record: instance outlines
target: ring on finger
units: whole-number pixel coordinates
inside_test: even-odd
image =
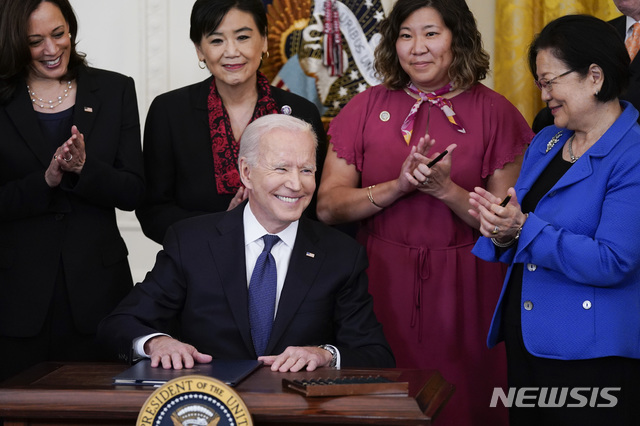
[[[70,153],[68,158],[63,158],[63,160],[67,162],[71,161],[73,157],[72,154],[71,155]]]
[[[499,230],[499,227],[496,225],[492,231],[492,234],[498,234]]]

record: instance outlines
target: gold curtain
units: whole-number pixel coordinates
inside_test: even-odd
[[[527,59],[528,48],[534,36],[549,22],[561,16],[569,14],[589,14],[604,20],[609,20],[621,15],[611,0],[496,0],[495,39],[494,70],[494,84],[496,91],[508,98],[521,112],[527,120],[531,123],[536,114],[544,105],[540,98],[540,93],[533,83],[533,78],[528,68]]]

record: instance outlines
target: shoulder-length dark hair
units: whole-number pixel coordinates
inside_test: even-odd
[[[401,68],[396,49],[396,42],[400,32],[400,26],[411,14],[420,9],[427,7],[435,9],[441,16],[446,26],[452,33],[452,46],[453,60],[448,73],[455,88],[466,89],[485,78],[489,69],[489,55],[484,51],[480,34],[477,28],[476,20],[464,0],[398,0],[387,18],[382,21],[380,30],[382,38],[375,51],[375,69],[383,80],[383,84],[390,89],[401,89],[409,83],[411,77]]]
[[[12,96],[21,80],[27,78],[28,68],[32,60],[28,40],[28,22],[31,15],[43,2],[50,2],[58,7],[69,27],[71,38],[70,59],[66,74],[60,80],[70,80],[76,78],[80,65],[86,65],[85,55],[76,51],[76,39],[78,26],[75,14],[68,0],[0,0],[0,102],[4,103]]]
[[[586,78],[591,64],[596,64],[603,70],[604,78],[603,85],[596,97],[601,102],[611,101],[619,97],[627,88],[629,81],[629,68],[630,60],[622,39],[613,26],[597,18],[587,15],[567,15],[550,22],[542,30],[534,39],[529,48],[528,55],[529,68],[535,80],[537,76],[536,58],[539,52],[547,49],[570,69]]]
[[[216,30],[228,12],[232,9],[237,9],[248,13],[252,16],[259,31],[262,36],[266,38],[268,31],[268,22],[265,8],[261,0],[197,0],[192,9],[190,21],[190,39],[194,44],[199,45],[203,36],[207,36]]]

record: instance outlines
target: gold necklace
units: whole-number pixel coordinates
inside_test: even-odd
[[[404,88],[405,93],[409,95],[411,97],[417,100],[420,100],[420,96],[411,92],[406,88]]]
[[[72,82],[68,80],[67,85],[68,86],[64,89],[63,93],[54,100],[50,100],[46,101],[36,95],[38,94],[31,90],[29,85],[27,83],[27,90],[31,99],[32,103],[44,109],[44,108],[53,109],[59,106],[69,96],[69,92],[72,88]]]

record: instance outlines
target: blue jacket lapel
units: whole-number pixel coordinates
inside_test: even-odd
[[[629,119],[616,121],[600,138],[559,180],[553,187],[550,192],[572,185],[592,175],[595,167],[594,163],[600,158],[607,156],[611,151],[622,134],[628,132],[634,125],[638,113],[625,107],[630,104],[622,100],[623,115],[629,115]],[[538,144],[535,148],[539,157],[535,164],[530,169],[521,171],[519,184],[518,199],[522,200],[533,184],[544,171],[553,157],[557,155],[573,132],[569,130],[564,129],[561,137],[549,152],[545,152],[548,140]],[[547,135],[550,139],[561,129],[555,128]]]

